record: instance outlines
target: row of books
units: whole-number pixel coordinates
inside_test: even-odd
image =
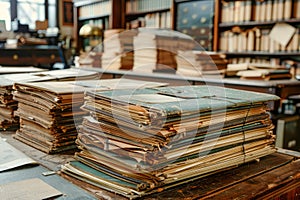
[[[86,5],[79,7],[79,18],[88,18],[98,16],[103,16],[110,15],[112,11],[112,5],[111,0],[103,0],[103,1],[91,4]]]
[[[258,51],[271,52],[271,53],[279,51],[290,52],[294,51],[295,52],[300,51],[300,43],[299,45],[300,37],[300,28],[297,28],[295,32],[289,41],[287,45],[283,45],[276,41],[271,38],[270,35],[271,29],[265,28],[259,28],[255,27],[255,28],[244,30],[239,30],[238,32],[231,30],[225,31],[221,33],[220,40],[220,47],[219,47],[221,51],[230,52],[237,52]]]
[[[131,29],[143,27],[152,28],[156,28],[171,29],[171,15],[170,11],[165,11],[167,12],[156,12],[147,14],[143,17],[140,17],[136,19],[126,23],[126,29]]]
[[[254,1],[248,0],[246,1],[222,1],[221,16],[221,22],[224,23],[242,22],[255,21],[261,21],[259,22],[270,21],[287,20],[293,18],[300,19],[300,1],[294,0],[296,1],[290,0],[275,0]]]
[[[168,12],[154,13],[146,14],[144,18],[145,22],[145,27],[150,28],[171,28],[171,16],[170,11],[166,11]]]
[[[172,4],[172,0],[154,0],[156,1],[148,0],[127,0],[126,3],[126,14],[142,12],[154,11],[157,10],[170,9]]]
[[[228,58],[228,63],[232,64],[247,63],[259,63],[271,65],[279,65],[281,60],[279,59],[281,58],[267,58],[251,57],[236,57],[234,58]]]

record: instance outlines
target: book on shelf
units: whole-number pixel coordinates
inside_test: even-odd
[[[170,9],[172,4],[172,0],[158,0],[154,1],[148,0],[126,0],[126,14],[136,13],[143,12],[148,12],[153,11],[166,9]]]
[[[105,0],[86,5],[80,6],[79,9],[79,18],[91,18],[97,16],[107,16],[111,14],[112,10],[112,4],[111,0]]]
[[[274,53],[275,52],[283,52],[294,51],[296,52],[300,50],[299,45],[299,27],[295,27],[285,23],[277,23],[271,28],[262,28],[256,27],[248,29],[228,30],[220,33],[220,43],[219,50],[226,52],[247,52],[258,51]]]
[[[221,13],[222,19],[221,17],[221,22],[223,23],[242,22],[246,22],[251,20],[251,1],[247,0],[248,1],[222,1],[221,7],[222,6]]]
[[[255,1],[247,0],[245,1],[221,1],[221,23],[227,23],[248,22],[252,21],[263,22],[273,21],[288,20],[294,18],[299,19],[299,1],[285,0],[273,0]],[[293,15],[294,12],[294,17]]]

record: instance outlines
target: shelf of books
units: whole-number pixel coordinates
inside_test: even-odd
[[[248,59],[256,57],[281,58],[285,58],[293,56],[300,56],[300,46],[300,0],[277,0],[275,1],[271,0],[255,1],[247,0],[245,1],[218,1],[219,6],[218,43],[216,51],[220,51],[231,57],[237,57],[241,60],[246,60],[241,57],[244,56]]]
[[[171,28],[171,14],[172,0],[158,0],[154,1],[148,0],[126,0],[125,4],[126,10],[125,15],[127,28],[147,27],[156,28]]]
[[[107,17],[111,14],[112,6],[112,4],[110,0],[104,0],[100,1],[94,2],[93,3],[85,5],[78,7],[78,12],[79,14],[78,19],[81,20],[93,19],[94,18]]]
[[[74,6],[74,37],[77,44],[76,45],[78,50],[82,49],[82,38],[80,38],[78,34],[81,27],[85,24],[90,24],[98,27],[103,30],[115,28],[123,28],[124,26],[123,18],[124,12],[122,12],[122,7],[124,10],[124,1],[114,0],[73,0]]]

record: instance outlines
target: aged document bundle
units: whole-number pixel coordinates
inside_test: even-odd
[[[86,79],[99,79],[99,75],[95,72],[84,71],[75,69],[67,69],[63,70],[58,70],[29,73],[12,74],[6,75],[1,75],[0,80],[0,129],[9,129],[13,130],[17,129],[19,125],[19,121],[18,117],[14,116],[14,112],[17,108],[17,102],[13,98],[13,84],[17,82],[23,83],[28,82],[33,82],[56,81],[66,81]]]
[[[14,85],[15,90],[13,99],[18,102],[18,107],[16,114],[20,119],[20,128],[14,137],[46,153],[56,153],[77,148],[74,141],[77,137],[77,132],[76,125],[82,122],[83,116],[87,115],[87,112],[81,109],[84,99],[84,91],[103,91],[115,89],[141,87],[158,87],[166,84],[161,83],[149,82],[126,79],[109,79],[105,80],[92,80],[57,82],[22,83],[15,83]]]
[[[84,118],[76,142],[81,151],[74,154],[77,161],[68,163],[62,166],[62,172],[94,185],[125,196],[129,198],[133,198],[156,192],[206,176],[254,160],[275,152],[273,132],[273,127],[268,111],[267,102],[279,99],[273,95],[250,92],[211,86],[181,86],[179,87],[162,87],[158,88],[96,92],[86,92],[84,104],[81,108],[91,114]]]

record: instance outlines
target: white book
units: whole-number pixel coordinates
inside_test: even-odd
[[[286,20],[291,18],[292,10],[292,0],[285,0],[284,5],[284,19],[286,19]]]
[[[272,19],[273,5],[272,0],[268,0],[267,2],[266,0],[266,21],[271,21]]]
[[[260,4],[260,14],[259,21],[266,21],[266,1],[262,1]]]
[[[255,35],[253,30],[251,30],[248,32],[247,43],[247,51],[253,51],[254,49],[254,47]]]
[[[272,11],[273,9],[272,16],[272,20],[274,21],[278,20],[278,14],[277,16],[278,10],[278,6],[279,0],[274,0],[273,3],[273,7]]]
[[[278,6],[277,10],[278,8],[277,13],[277,20],[282,20],[284,16],[284,0],[279,0],[278,2]]]
[[[250,21],[251,19],[251,14],[252,2],[248,0],[249,1],[244,1],[244,5],[245,9],[244,8],[245,12],[245,16],[244,18],[245,20],[243,21]]]

